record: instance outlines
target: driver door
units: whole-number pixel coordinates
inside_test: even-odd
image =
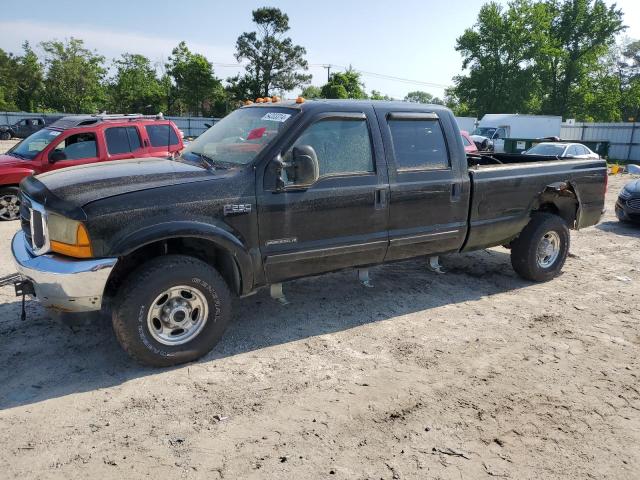
[[[268,172],[277,172],[278,158],[265,168],[265,187],[258,190],[258,215],[261,253],[268,283],[356,266],[383,262],[388,246],[387,226],[389,189],[386,167],[379,130],[371,108],[367,111],[328,113],[320,113],[302,128],[282,151],[282,159],[286,163],[291,162],[293,149],[298,147],[318,159],[318,179],[310,185],[297,185],[283,173],[283,183],[278,187]]]
[[[70,167],[82,164],[99,162],[99,156],[97,138],[95,132],[81,132],[83,133],[72,134],[60,139],[56,139],[54,147],[49,150],[45,159],[46,164],[44,170],[47,171]]]

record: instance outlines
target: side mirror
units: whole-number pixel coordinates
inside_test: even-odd
[[[58,161],[65,160],[66,158],[64,151],[58,150],[54,150],[49,156],[49,163],[54,163]]]
[[[316,153],[313,147],[309,145],[302,145],[293,148],[291,166],[291,168],[293,175],[294,184],[303,186],[315,183],[319,177],[319,165]]]

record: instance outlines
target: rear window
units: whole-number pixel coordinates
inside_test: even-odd
[[[152,147],[167,147],[170,145],[175,145],[179,144],[179,140],[175,131],[175,130],[168,125],[147,125],[145,127],[151,143]]]
[[[106,129],[105,134],[108,152],[113,155],[132,152],[140,148],[141,146],[139,135],[136,127],[114,127]]]
[[[438,119],[389,119],[389,125],[398,170],[419,170],[448,169],[450,165],[444,135]]]

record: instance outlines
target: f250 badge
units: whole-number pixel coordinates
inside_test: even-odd
[[[224,216],[243,214],[250,213],[252,209],[251,204],[228,204],[223,206],[223,212]]]

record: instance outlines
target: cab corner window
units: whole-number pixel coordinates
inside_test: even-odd
[[[108,153],[112,155],[133,152],[141,147],[139,135],[136,127],[113,127],[105,130],[105,136]]]
[[[67,137],[59,143],[56,146],[50,153],[49,158],[56,161],[63,160],[77,160],[97,157],[97,146],[95,133],[91,132],[78,133],[80,134],[71,135]]]
[[[177,145],[179,142],[177,135],[174,130],[168,125],[148,125],[144,127],[149,137],[150,142],[153,147],[167,147],[170,145]]]
[[[396,163],[398,171],[409,170],[422,170],[445,169],[450,168],[448,153],[442,129],[437,119],[389,119],[389,125]]]
[[[370,136],[366,119],[328,118],[315,122],[302,133],[291,148],[284,155],[285,162],[291,162],[293,155],[294,149],[303,150],[309,154],[315,154],[318,165],[318,172],[320,177],[335,174],[355,174],[370,173],[375,172]]]

